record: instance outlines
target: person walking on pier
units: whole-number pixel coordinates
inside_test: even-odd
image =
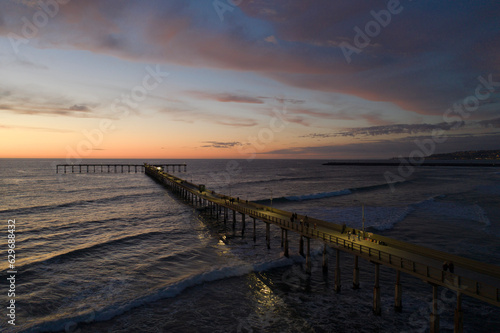
[[[450,273],[454,273],[454,266],[453,262],[450,261],[448,264],[448,268]]]
[[[352,231],[348,231],[348,240],[350,240],[351,232]]]
[[[346,224],[344,222],[342,225],[341,235],[342,234],[345,232],[346,228]]]

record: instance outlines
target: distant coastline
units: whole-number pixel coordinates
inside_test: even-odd
[[[451,153],[437,154],[433,154],[425,158],[427,159],[438,160],[463,160],[467,161],[476,160],[495,160],[500,161],[500,150],[480,150],[476,151],[460,151]]]
[[[429,166],[453,166],[476,167],[500,167],[500,150],[481,150],[477,151],[463,151],[441,154],[435,154],[425,157],[425,160],[421,163],[415,163],[412,165]],[[394,158],[390,159],[356,160],[337,160],[324,163],[322,165],[341,165],[364,166],[397,166],[401,164],[400,158]],[[408,161],[408,157],[403,159]]]

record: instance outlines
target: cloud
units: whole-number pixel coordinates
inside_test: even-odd
[[[11,130],[24,130],[49,132],[60,133],[72,133],[75,131],[68,130],[51,128],[39,127],[20,126],[14,125],[0,125],[0,129]]]
[[[157,112],[170,116],[173,121],[178,121],[190,123],[199,122],[199,121],[208,122],[220,125],[236,127],[249,127],[258,125],[258,122],[253,119],[247,118],[228,115],[223,116],[206,111],[201,111],[190,107],[185,105],[178,107],[171,107],[163,108]]]
[[[101,118],[101,116],[94,114],[87,110],[73,110],[73,109],[64,107],[47,105],[29,105],[23,104],[17,105],[3,104],[5,105],[0,105],[0,109],[8,111],[16,114],[25,115],[39,116],[43,115],[54,116],[63,116],[79,118]]]
[[[69,110],[83,112],[90,112],[91,110],[90,108],[85,105],[78,105],[76,104],[70,107],[69,106]]]
[[[40,63],[36,63],[21,57],[19,55],[13,63],[16,67],[17,66],[24,68],[29,68],[39,70],[45,70],[50,69],[45,65]]]
[[[273,97],[273,99],[275,99],[279,102],[283,104],[289,103],[292,104],[303,104],[307,101],[303,100],[287,98]],[[259,97],[262,98],[272,98],[270,97]]]
[[[224,120],[219,120],[215,121],[217,124],[229,126],[240,127],[250,127],[258,125],[259,124],[255,121],[250,119],[242,119],[232,118],[232,120],[230,119],[223,121]]]
[[[496,118],[479,121],[477,121],[476,124],[482,127],[487,128],[500,128],[500,117]]]
[[[220,148],[224,149],[231,148],[236,146],[240,146],[243,144],[239,142],[230,142],[210,141],[206,141],[202,143],[209,143],[206,145],[204,145],[200,147],[207,148]]]
[[[339,136],[376,136],[396,134],[411,134],[427,132],[431,132],[434,130],[450,130],[454,124],[450,123],[443,122],[438,124],[397,124],[381,126],[375,126],[349,129],[346,131],[333,134]]]
[[[332,158],[345,159],[354,158],[359,159],[361,155],[364,159],[379,158],[391,158],[399,156],[409,156],[412,151],[420,149],[415,143],[415,139],[423,140],[428,139],[432,140],[431,136],[419,136],[421,137],[406,138],[387,140],[379,140],[341,145],[304,146],[280,149],[259,153],[265,155],[274,155],[293,158],[294,156],[298,156],[314,158]],[[498,149],[498,142],[500,142],[500,134],[499,132],[479,136],[465,135],[449,135],[444,143],[436,144],[434,153],[443,153],[467,150],[479,150]]]
[[[273,35],[266,37],[264,40],[269,43],[276,44],[278,44],[276,37]]]
[[[8,89],[0,85],[0,109],[6,111],[17,114],[26,115],[33,115],[38,116],[42,115],[55,116],[62,116],[80,118],[101,118],[102,116],[93,111],[90,107],[98,105],[91,103],[75,103],[72,99],[60,94],[47,91],[41,86],[36,85],[28,88],[11,85]]]
[[[327,133],[313,133],[301,137],[321,138],[336,137],[375,136],[406,134],[429,133],[439,130],[444,131],[450,131],[454,129],[455,123],[441,122],[443,123],[431,124],[397,124],[378,126],[364,127],[347,129],[347,130],[341,132]],[[489,128],[500,128],[500,117],[486,120],[464,122],[457,128],[464,129],[473,129],[478,127]]]
[[[228,102],[241,103],[260,104],[264,103],[261,98],[246,95],[230,93],[215,93],[196,91],[188,91],[187,94],[191,95],[200,99],[206,99],[213,100],[226,103]]]
[[[127,0],[116,3],[102,0],[72,1],[60,7],[60,12],[29,42],[34,46],[42,47],[82,49],[142,62],[166,62],[186,66],[250,72],[268,77],[290,86],[320,91],[348,94],[372,101],[391,102],[403,109],[426,115],[440,115],[453,103],[473,94],[478,83],[477,76],[491,74],[497,82],[500,77],[500,37],[496,12],[500,12],[500,3],[489,1],[444,0],[437,2],[403,2],[401,13],[392,16],[390,23],[374,36],[360,52],[352,55],[352,62],[348,64],[339,45],[343,42],[354,43],[354,26],[363,29],[373,18],[371,11],[377,12],[386,8],[388,3],[357,0],[346,2],[323,0],[311,2],[296,0],[268,2],[263,0],[245,1],[221,24],[210,2],[149,2],[145,4]],[[21,16],[32,17],[33,8],[13,2],[2,3],[3,11],[13,14],[7,19],[4,15],[4,27],[0,32],[21,31],[22,25]],[[229,94],[212,97],[222,102],[260,103],[259,98]]]

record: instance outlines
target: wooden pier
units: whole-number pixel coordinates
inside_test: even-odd
[[[129,173],[145,173],[145,164],[77,164],[60,164],[56,166],[56,173],[59,173],[59,169],[61,168],[61,173]],[[187,171],[187,165],[184,163],[179,163],[175,164],[162,164],[154,165],[154,167],[160,168],[168,172],[171,167],[174,172],[176,169],[180,172],[183,171]]]
[[[314,239],[324,243],[323,260],[323,269],[327,268],[327,246],[336,250],[335,281],[334,289],[339,293],[341,289],[340,266],[340,251],[351,255],[354,261],[352,288],[359,288],[359,274],[358,259],[362,258],[372,263],[374,268],[373,311],[376,315],[381,315],[381,294],[379,282],[380,265],[392,268],[395,273],[394,311],[402,311],[402,288],[400,274],[404,273],[417,277],[432,286],[433,304],[430,319],[430,333],[439,333],[438,288],[443,287],[456,292],[457,298],[455,313],[455,332],[463,332],[462,296],[466,295],[496,306],[500,306],[500,266],[488,264],[386,237],[375,235],[369,238],[365,237],[355,238],[346,233],[341,225],[299,215],[292,222],[292,213],[278,209],[234,198],[205,189],[205,185],[198,185],[169,174],[157,166],[145,165],[145,173],[189,203],[206,208],[211,216],[224,219],[224,224],[232,217],[233,229],[237,220],[236,216],[240,214],[242,236],[245,232],[248,217],[253,220],[253,240],[256,241],[256,220],[266,224],[266,245],[270,249],[270,224],[280,227],[285,257],[289,255],[288,232],[294,232],[300,235],[300,253],[306,257],[306,271],[311,274],[310,240]],[[443,262],[453,262],[455,267],[454,271],[445,271],[442,266]]]

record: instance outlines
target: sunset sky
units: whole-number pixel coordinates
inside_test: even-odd
[[[132,1],[128,0],[1,0],[0,8],[0,158],[190,158],[386,158],[409,155],[416,150],[439,153],[462,150],[500,149],[500,1],[407,1],[199,0]]]

